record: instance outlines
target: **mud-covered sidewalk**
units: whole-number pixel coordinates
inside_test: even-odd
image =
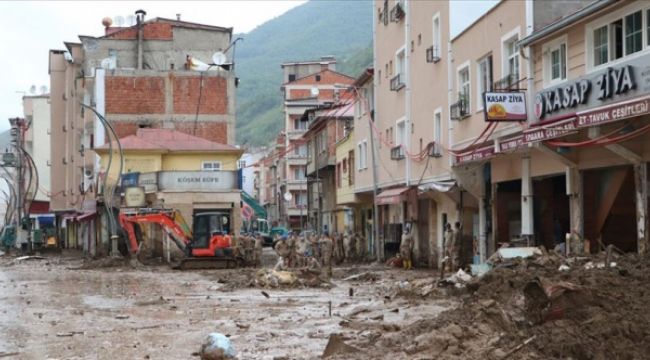
[[[436,318],[442,311],[455,307],[456,300],[409,293],[411,284],[433,282],[434,273],[425,271],[406,271],[368,266],[349,266],[335,269],[331,287],[276,289],[266,289],[250,286],[255,273],[254,269],[227,270],[175,271],[165,266],[131,266],[127,262],[85,261],[78,256],[58,255],[41,259],[17,261],[12,257],[0,257],[0,355],[16,354],[7,358],[36,359],[199,359],[196,354],[207,333],[219,332],[229,336],[241,359],[319,359],[333,333],[352,334],[369,341],[419,320]]]

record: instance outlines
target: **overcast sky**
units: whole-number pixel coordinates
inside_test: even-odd
[[[8,118],[22,115],[22,92],[29,93],[30,86],[35,85],[38,93],[41,86],[49,86],[48,63],[48,50],[53,49],[64,49],[63,41],[79,42],[78,35],[100,36],[103,32],[101,21],[103,17],[115,18],[121,15],[125,20],[138,9],[147,10],[147,18],[160,17],[175,18],[177,13],[181,14],[182,20],[233,28],[236,33],[246,32],[304,2],[299,0],[285,1],[220,1],[177,1],[160,2],[146,1],[126,1],[84,2],[80,1],[60,2],[51,1],[41,2],[12,2],[0,1],[0,12],[3,18],[0,22],[0,69],[3,69],[0,81],[0,132],[9,128]],[[453,37],[498,1],[496,0],[453,0],[451,6],[451,33]]]

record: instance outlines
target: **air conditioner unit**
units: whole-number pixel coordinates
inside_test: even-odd
[[[426,49],[426,59],[427,63],[436,63],[440,61],[440,50],[438,46],[436,45],[432,45],[432,46]]]

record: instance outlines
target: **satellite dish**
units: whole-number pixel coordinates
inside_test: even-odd
[[[136,19],[134,15],[128,15],[126,19],[127,26],[131,26],[135,25],[136,21]]]
[[[44,85],[43,84],[40,88],[40,93],[42,94],[46,94],[48,91],[48,87]]]
[[[319,96],[319,89],[315,87],[312,87],[310,91],[312,96],[315,97]]]
[[[215,52],[212,57],[213,63],[215,65],[222,65],[226,63],[227,59],[226,55],[223,52],[219,51],[217,52]]]
[[[114,22],[117,27],[122,27],[124,23],[125,20],[123,16],[122,16],[119,15],[114,17]]]
[[[32,94],[32,95],[36,93],[36,85],[31,85],[29,89],[30,94]]]
[[[113,58],[109,57],[110,58],[106,58],[101,61],[100,66],[104,69],[114,69],[115,67],[115,63]]]
[[[292,194],[289,192],[285,192],[283,196],[285,200],[285,201],[290,202],[293,198]]]

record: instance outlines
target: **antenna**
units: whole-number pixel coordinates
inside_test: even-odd
[[[312,87],[310,91],[312,96],[316,97],[319,96],[319,89],[316,87]]]
[[[135,25],[136,20],[135,15],[128,15],[126,18],[126,22],[127,26],[131,26]]]
[[[215,65],[222,65],[226,63],[227,59],[226,55],[222,52],[220,51],[218,51],[214,53],[212,57],[213,63]]]
[[[34,95],[36,92],[36,85],[31,85],[29,89],[30,94]]]

